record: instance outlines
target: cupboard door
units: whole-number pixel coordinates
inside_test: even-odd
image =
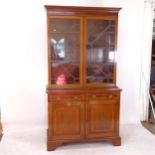
[[[83,126],[84,122],[84,104],[82,101],[68,100],[63,100],[62,98],[62,101],[49,103],[49,107],[51,114],[49,117],[50,122],[49,123],[50,125],[49,130],[51,130],[51,136],[52,140],[57,139],[55,140],[64,139],[81,139],[83,136],[84,130]]]
[[[86,111],[87,115],[87,125],[86,130],[87,138],[104,137],[110,136],[114,136],[115,117],[116,109],[116,101],[114,100],[107,100],[95,99],[91,99],[93,100],[89,100],[89,103],[88,101]]]
[[[82,20],[81,18],[73,17],[67,18],[69,17],[52,17],[49,21],[49,25],[48,29],[49,33],[49,71],[50,73],[49,78],[49,82],[52,86],[53,87],[65,87],[78,86],[82,83],[81,78],[82,78],[80,73],[82,72],[81,62],[81,51],[82,47],[81,43],[82,33]]]
[[[104,84],[105,85],[115,83],[115,65],[114,61],[115,57],[116,41],[116,25],[117,23],[114,18],[104,18],[106,19],[99,18],[95,18],[86,18],[85,26],[86,28],[86,37],[85,35],[86,43],[86,52],[85,56],[86,61],[85,80],[86,84],[91,85],[97,84],[100,86]]]

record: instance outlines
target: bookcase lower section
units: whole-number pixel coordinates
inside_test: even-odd
[[[121,139],[119,135],[119,118],[120,96],[120,89],[116,88],[111,89],[107,89],[77,90],[48,90],[48,119],[47,150],[53,150],[60,145],[65,143],[95,141],[111,141],[113,145],[117,146],[121,145]]]

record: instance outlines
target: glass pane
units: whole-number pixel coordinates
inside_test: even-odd
[[[52,29],[51,30],[51,40],[50,38],[51,46],[51,54],[52,58],[51,63],[51,83],[54,84],[60,85],[69,84],[77,84],[80,82],[80,78],[79,74],[80,70],[80,20],[78,19],[52,19],[51,24]]]
[[[87,27],[86,54],[86,82],[89,83],[109,83],[113,82],[114,74],[114,60],[115,40],[115,22],[111,20],[99,20],[91,19],[87,21]]]

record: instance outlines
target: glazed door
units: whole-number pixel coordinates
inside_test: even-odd
[[[49,28],[48,26],[49,39],[48,37],[49,43],[49,68],[49,86],[52,86],[52,88],[59,88],[64,87],[62,88],[80,87],[82,84],[82,37],[83,30],[82,23],[82,18],[78,17],[64,17],[66,16],[61,17],[57,16],[59,17],[50,17],[48,22]]]
[[[114,136],[114,132],[116,120],[115,121],[116,107],[116,101],[114,100],[108,100],[96,99],[92,99],[88,101],[87,106],[87,121],[86,134],[87,138],[107,137]]]
[[[49,103],[50,110],[48,111],[50,112],[49,117],[49,125],[52,125],[48,128],[50,129],[52,134],[49,136],[53,139],[51,140],[68,139],[82,139],[84,134],[84,126],[83,128],[84,122],[84,102],[80,101],[72,100],[64,100],[60,99],[63,101],[58,101],[51,103]]]
[[[96,18],[98,17],[88,17],[86,18],[85,19],[85,31],[86,29],[85,38],[86,45],[85,54],[85,61],[86,59],[85,66],[85,78],[85,85],[89,87],[90,86],[107,86],[114,85],[115,81],[115,75],[116,71],[115,60],[116,42],[117,32],[116,33],[117,26],[117,22],[116,18],[112,17]]]

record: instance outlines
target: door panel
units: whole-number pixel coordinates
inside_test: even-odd
[[[82,101],[68,100],[64,100],[57,102],[53,102],[51,107],[52,109],[52,120],[51,118],[52,124],[52,128],[51,126],[52,132],[52,139],[81,139],[83,136],[84,131],[83,127],[84,119],[84,104]]]
[[[115,111],[116,107],[115,109],[116,101],[114,100],[107,100],[93,99],[95,100],[90,100],[87,105],[87,130],[86,128],[87,137],[101,137],[110,136],[114,135],[114,131]]]

